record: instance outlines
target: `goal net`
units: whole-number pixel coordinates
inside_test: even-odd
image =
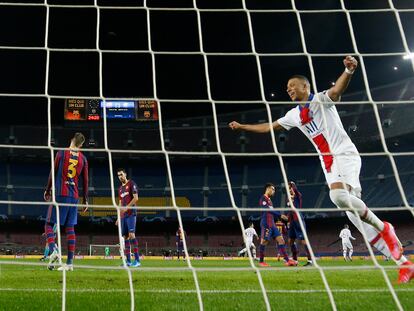
[[[328,186],[318,160],[319,154],[337,159],[346,156],[362,159],[361,181],[362,199],[372,211],[393,224],[406,250],[406,258],[412,251],[413,198],[413,161],[414,40],[413,36],[414,4],[408,1],[281,1],[233,0],[229,1],[87,0],[28,0],[0,2],[0,21],[5,34],[0,40],[3,74],[0,96],[4,110],[2,121],[1,165],[0,224],[5,223],[5,233],[0,232],[0,278],[7,280],[9,270],[32,267],[47,281],[45,287],[33,282],[30,288],[11,280],[9,285],[0,285],[0,297],[11,300],[9,293],[20,288],[23,295],[59,292],[57,305],[63,310],[77,307],[89,285],[103,305],[109,303],[108,293],[116,292],[131,311],[145,309],[159,299],[166,305],[184,304],[183,309],[212,309],[219,294],[224,311],[229,303],[236,309],[249,310],[258,305],[263,309],[290,308],[343,309],[348,301],[357,301],[354,308],[363,308],[371,295],[373,310],[385,305],[389,309],[408,310],[412,304],[412,286],[398,287],[395,281],[403,260],[383,264],[384,245],[376,244],[353,203],[340,210],[331,202]],[[83,132],[87,139],[82,150],[89,161],[89,212],[81,212],[76,248],[85,254],[103,256],[121,256],[123,264],[75,262],[73,275],[84,281],[97,270],[120,287],[107,290],[97,277],[81,290],[68,271],[64,271],[55,285],[56,275],[46,270],[43,264],[19,258],[25,254],[39,254],[45,241],[28,233],[35,226],[42,227],[49,203],[42,198],[47,176],[55,167],[55,152],[66,149],[74,132]],[[311,91],[316,94],[342,84],[346,91],[335,105],[317,98],[316,103],[323,107],[331,105],[342,121],[342,134],[350,137],[360,154],[330,154],[329,110],[322,109],[322,128],[308,128],[308,132],[327,130],[328,149],[316,150],[300,131],[273,131],[273,124],[294,107],[286,91],[287,80],[297,73],[308,77]],[[261,268],[253,256],[254,248],[246,247],[247,260],[236,261],[237,252],[249,244],[245,231],[252,222],[261,238],[265,238],[266,228],[260,232],[262,213],[269,210],[258,204],[266,182],[274,183],[273,212],[302,212],[297,222],[309,251],[310,267],[284,267],[282,263],[270,261],[271,267]],[[137,234],[138,243],[145,242],[146,253],[184,261],[160,261],[152,265],[144,259],[142,267],[134,270],[127,266],[121,228],[114,223],[121,220],[117,171],[121,166],[138,185],[139,191]],[[354,246],[355,254],[367,260],[342,262],[342,245],[337,241],[339,232],[347,221],[356,239]],[[359,62],[349,85],[340,77],[344,70],[343,60],[349,54]],[[265,124],[257,133],[230,130],[229,125],[233,120],[243,124]],[[56,239],[60,255],[66,253],[64,224],[58,223]],[[302,206],[295,205],[288,186],[293,180],[302,194]],[[56,175],[52,174],[52,203],[58,214],[61,209],[55,194]],[[277,249],[272,240],[266,247],[266,258],[276,257]],[[347,175],[347,168],[335,163],[340,174]],[[213,255],[218,260],[210,265],[205,259]],[[64,266],[64,259],[60,256],[57,266]],[[300,298],[285,298],[293,293]],[[28,221],[30,229],[21,230]],[[259,242],[254,241],[259,256]],[[350,212],[350,222],[344,212]]]

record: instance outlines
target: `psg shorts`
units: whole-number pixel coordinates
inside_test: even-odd
[[[59,218],[61,226],[73,226],[77,224],[77,206],[70,206],[64,205],[65,203],[70,204],[78,204],[79,200],[71,197],[61,196],[56,196],[56,200],[59,205]],[[57,223],[56,212],[56,207],[50,205],[47,212],[46,219],[46,223],[53,223],[53,224]]]
[[[128,236],[130,232],[131,233],[135,233],[136,225],[136,216],[131,216],[125,217],[121,219],[121,230],[122,236]]]
[[[278,230],[276,226],[270,227],[262,226],[261,229],[261,238],[266,241],[268,241],[272,238],[276,238],[281,235],[280,231]]]
[[[359,179],[360,172],[361,168],[361,159],[359,154],[348,154],[344,155],[334,156],[334,159],[332,167],[331,172],[327,173],[325,169],[323,169],[328,186],[336,182],[342,182],[349,185],[354,189],[361,192],[361,185]]]

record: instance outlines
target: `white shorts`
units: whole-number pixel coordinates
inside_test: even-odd
[[[352,242],[346,242],[344,241],[342,242],[343,250],[349,249],[353,249],[353,247],[351,243]]]
[[[361,159],[359,154],[349,154],[347,155],[343,155],[335,156],[334,159],[331,170],[329,173],[325,171],[324,165],[322,166],[328,186],[336,182],[342,182],[349,185],[356,191],[361,191],[361,185],[359,179],[360,172],[361,168]]]

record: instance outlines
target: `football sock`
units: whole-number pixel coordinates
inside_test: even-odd
[[[74,253],[75,251],[76,238],[75,234],[74,227],[67,227],[65,228],[67,239],[68,249],[67,264],[73,264]]]
[[[52,224],[48,223],[45,226],[46,235],[47,241],[49,248],[49,252],[52,253],[53,253],[54,250],[56,245],[55,244],[55,233],[54,235]]]
[[[310,252],[308,247],[306,243],[304,246],[304,247],[308,261],[311,261],[312,260]]]
[[[136,238],[130,240],[132,245],[134,255],[135,259],[135,260],[139,262],[140,260],[138,250],[138,242]]]
[[[125,239],[125,243],[124,254],[126,257],[127,262],[131,263],[131,252],[130,245],[131,247],[130,241],[129,239]]]
[[[283,257],[286,262],[289,261],[288,254],[287,256],[286,248],[285,244],[281,244],[283,245],[278,245],[278,248],[279,252]]]
[[[297,248],[296,243],[292,243],[291,245],[291,249],[292,255],[293,260],[297,261]]]
[[[265,245],[263,245],[261,244],[259,248],[259,252],[260,262],[264,262],[265,250]]]
[[[44,250],[44,256],[45,258],[48,257],[49,253],[49,246],[47,245]]]

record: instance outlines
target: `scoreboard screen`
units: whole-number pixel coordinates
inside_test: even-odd
[[[109,100],[87,99],[65,99],[64,115],[64,119],[68,121],[98,121],[102,120],[104,113],[104,109],[106,109],[106,115],[107,119],[131,120],[134,121],[154,121],[158,120],[158,106],[156,100]]]
[[[75,121],[84,121],[88,120],[93,121],[97,121],[101,120],[100,113],[99,102],[98,100],[78,99],[65,99],[64,120]]]
[[[137,104],[137,120],[140,121],[145,121],[158,120],[158,109],[157,102],[154,100],[139,100]]]
[[[106,108],[106,119],[129,119],[136,120],[136,114],[135,101],[112,100],[100,101],[101,113],[102,118],[104,114],[104,108]]]

